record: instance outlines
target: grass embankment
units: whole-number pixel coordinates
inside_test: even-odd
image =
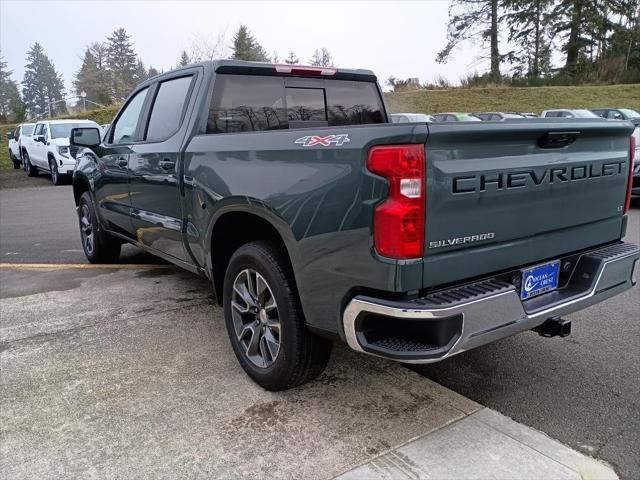
[[[93,120],[99,124],[103,124],[110,123],[117,112],[119,106],[111,106],[79,114],[60,117],[60,118],[79,119],[88,119]],[[15,130],[16,124],[2,124],[0,127],[0,169],[8,169],[13,168],[13,165],[9,158],[7,133]]]
[[[629,85],[538,87],[515,88],[511,87],[500,87],[436,90],[418,90],[386,94],[387,103],[392,112],[413,112],[418,113],[463,112],[502,111],[533,112],[540,114],[543,110],[557,108],[596,108],[600,107],[640,109],[640,83]]]

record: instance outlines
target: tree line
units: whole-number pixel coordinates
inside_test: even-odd
[[[640,81],[640,0],[453,0],[449,10],[449,21],[446,46],[437,54],[436,61],[444,63],[454,54],[455,48],[466,42],[477,42],[483,50],[480,59],[488,59],[489,71],[483,75],[470,75],[461,83],[501,83],[508,82],[524,85],[553,84],[575,84],[588,82],[633,83]],[[554,55],[563,58],[562,66],[554,68],[552,62]]]
[[[122,102],[136,85],[160,72],[152,66],[147,67],[136,52],[131,37],[124,28],[115,29],[105,41],[91,43],[85,48],[81,66],[74,76],[72,95],[81,96],[93,104],[106,105]],[[62,77],[40,43],[36,42],[32,45],[27,54],[24,77],[21,86],[12,78],[12,72],[0,53],[0,123],[20,122],[26,119],[67,114],[64,83]],[[176,65],[180,67],[193,63],[220,58],[229,58],[251,61],[297,64],[301,61],[293,51],[281,60],[276,51],[270,56],[245,25],[240,25],[234,34],[230,48],[230,52],[226,52],[224,36],[220,35],[213,40],[205,37],[192,38],[190,51],[182,51]],[[309,63],[318,66],[333,66],[333,58],[326,48],[315,49]]]

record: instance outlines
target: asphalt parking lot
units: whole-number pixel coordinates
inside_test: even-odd
[[[274,394],[259,389],[246,378],[233,356],[208,282],[163,263],[128,246],[122,263],[134,264],[119,269],[49,268],[0,268],[2,333],[2,470],[11,477],[66,476],[119,476],[135,465],[130,476],[174,476],[187,471],[195,476],[260,477],[268,471],[275,476],[325,478],[339,474],[377,454],[476,411],[481,403],[586,453],[611,463],[622,478],[640,478],[640,323],[640,296],[637,289],[569,317],[574,322],[572,336],[566,339],[543,339],[530,332],[466,353],[445,362],[417,369],[426,379],[394,363],[355,354],[342,347],[336,348],[330,367],[317,382],[289,392]],[[51,187],[44,175],[19,188],[0,189],[0,263],[87,263],[81,250],[70,187]],[[627,240],[640,242],[640,205],[635,200]],[[67,440],[63,445],[57,441],[62,434]]]

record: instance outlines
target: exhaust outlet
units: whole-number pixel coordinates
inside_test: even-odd
[[[571,321],[563,319],[559,317],[555,317],[546,320],[545,322],[538,326],[532,330],[536,332],[540,335],[548,338],[557,336],[564,337],[569,336],[571,332]]]

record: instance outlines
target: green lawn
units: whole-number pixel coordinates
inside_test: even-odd
[[[395,93],[389,93],[385,95],[389,108],[393,112],[435,113],[453,111],[467,112],[498,111],[540,112],[547,109],[558,108],[593,108],[604,107],[640,109],[640,84],[630,85],[543,87],[530,87],[522,88],[500,87],[439,90],[418,90]]]

